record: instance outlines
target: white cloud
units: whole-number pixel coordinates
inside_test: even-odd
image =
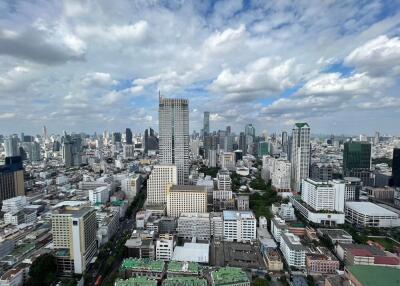
[[[109,86],[114,85],[118,82],[117,81],[112,79],[111,75],[109,73],[95,72],[93,73],[87,73],[81,80],[82,85],[87,86],[96,86],[105,87]]]
[[[14,113],[7,112],[3,112],[1,113],[0,114],[0,120],[6,119],[10,119],[15,117],[17,115]]]
[[[400,38],[398,37],[388,38],[385,34],[378,37],[353,50],[345,59],[345,64],[356,67],[357,69],[368,72],[374,75],[385,74],[393,72],[398,75],[400,72]]]

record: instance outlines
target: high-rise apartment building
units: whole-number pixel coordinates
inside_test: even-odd
[[[344,212],[345,192],[345,182],[336,180],[327,182],[322,181],[318,181],[308,178],[303,181],[301,198],[306,204],[316,211],[329,211]]]
[[[3,200],[19,196],[25,196],[24,181],[23,166],[21,157],[17,156],[15,157],[6,157],[5,165],[0,165],[0,202],[4,201]]]
[[[400,148],[394,148],[393,152],[392,167],[392,185],[395,187],[400,187]]]
[[[53,243],[57,260],[58,270],[66,274],[83,274],[88,265],[97,252],[97,243],[96,239],[97,229],[97,225],[95,209],[86,206],[74,207],[66,206],[55,211],[52,215],[52,225]]]
[[[369,142],[352,141],[344,143],[343,160],[343,173],[344,177],[356,177],[360,178],[365,186],[370,185],[371,179],[371,145]]]
[[[155,165],[149,177],[147,184],[147,203],[151,205],[158,205],[167,203],[167,190],[170,185],[177,184],[178,182],[177,167],[173,165]]]
[[[204,186],[180,185],[171,185],[167,191],[167,215],[174,217],[179,217],[181,213],[189,212],[198,213],[203,213],[207,212],[207,188]]]
[[[291,171],[291,182],[293,190],[299,192],[301,188],[301,184],[302,180],[309,177],[310,159],[310,126],[306,123],[296,123],[292,131],[292,145],[291,164],[292,162]]]
[[[182,185],[188,182],[189,170],[189,119],[188,100],[184,99],[164,98],[160,96],[159,101],[159,143],[160,159],[162,164],[171,164],[177,166],[178,178],[178,184]]]

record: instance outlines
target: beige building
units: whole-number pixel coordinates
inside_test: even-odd
[[[0,201],[19,196],[25,196],[23,166],[20,157],[11,157],[6,159],[5,165],[0,165]]]
[[[177,171],[177,167],[173,165],[155,165],[153,170],[149,177],[147,184],[147,204],[152,205],[167,204],[167,197],[166,195],[167,191],[167,187],[170,185],[177,184],[178,178]]]
[[[207,212],[207,191],[206,187],[202,186],[184,185],[170,185],[167,191],[167,215],[174,217],[179,217],[181,213],[188,212],[203,213]]]
[[[52,223],[53,243],[56,254],[59,271],[68,274],[83,274],[91,260],[97,254],[97,243],[96,239],[97,229],[97,225],[96,216],[94,208],[83,206],[78,207],[66,206],[55,211],[52,216]]]

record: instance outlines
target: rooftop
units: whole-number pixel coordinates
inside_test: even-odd
[[[172,260],[177,261],[186,261],[202,263],[208,263],[209,261],[209,244],[197,243],[185,243],[184,246],[176,246],[174,251],[173,254]]]
[[[115,286],[157,286],[157,280],[153,279],[149,279],[145,277],[136,277],[134,278],[130,278],[125,280],[119,279],[115,281]]]
[[[374,266],[360,265],[351,266],[347,267],[347,270],[364,286],[389,285],[393,286],[400,285],[400,269],[389,267]]]
[[[170,261],[168,264],[168,268],[167,272],[182,272],[199,273],[200,269],[200,265],[194,262],[186,262],[174,261]]]
[[[226,209],[223,213],[224,220],[231,220],[248,219],[255,219],[255,217],[252,211],[228,211]]]
[[[165,286],[178,286],[182,285],[189,286],[207,286],[207,280],[199,278],[193,277],[170,277],[163,281],[162,285]]]
[[[245,272],[238,268],[229,267],[219,268],[221,269],[212,272],[211,275],[213,281],[213,285],[217,286],[221,285],[230,285],[234,283],[242,283],[249,282],[249,279]]]
[[[398,214],[397,214],[378,205],[370,202],[350,201],[346,202],[346,207],[348,207],[359,213],[360,213],[371,216],[393,216],[398,217]]]
[[[123,260],[120,269],[123,270],[141,270],[157,272],[162,272],[164,268],[164,261],[160,260],[140,259],[132,258],[128,258]]]

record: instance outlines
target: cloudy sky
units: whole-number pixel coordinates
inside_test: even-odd
[[[400,134],[400,6],[398,1],[309,1],[205,1],[107,0],[101,1],[47,0],[30,1],[0,0],[0,135],[17,132],[38,133],[45,124],[50,132],[120,130],[129,127],[137,133],[149,126],[158,129],[158,91],[169,97],[184,97],[190,100],[190,129],[200,130],[203,111],[211,111],[211,130],[231,125],[234,131],[241,131],[246,123],[254,123],[258,134],[265,129],[269,132],[291,129],[293,122],[308,121],[314,133],[358,134],[362,133],[371,134],[376,130],[386,133]]]

